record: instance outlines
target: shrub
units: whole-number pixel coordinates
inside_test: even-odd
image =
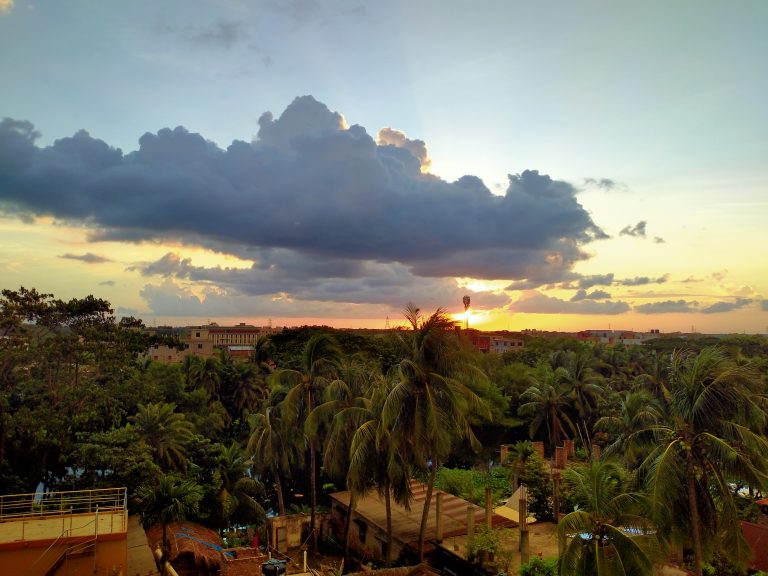
[[[556,576],[557,572],[557,559],[551,559],[545,560],[539,557],[533,557],[528,563],[521,565],[519,574],[522,576]]]

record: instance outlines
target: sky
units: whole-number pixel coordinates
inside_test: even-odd
[[[307,324],[380,328],[401,323],[403,307],[411,301],[427,314],[441,306],[460,319],[465,294],[471,297],[469,326],[487,330],[659,329],[663,332],[764,333],[768,331],[768,2],[761,0],[600,1],[310,0],[211,0],[108,2],[97,0],[0,0],[0,289],[34,288],[63,299],[93,295],[111,301],[117,316],[137,316],[149,325],[246,322],[289,326]]]

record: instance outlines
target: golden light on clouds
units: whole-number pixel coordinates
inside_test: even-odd
[[[14,4],[14,0],[0,0],[0,13],[2,13],[7,12],[11,10]]]

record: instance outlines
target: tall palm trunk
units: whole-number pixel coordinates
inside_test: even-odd
[[[316,451],[314,439],[310,437],[309,441],[310,459],[310,488],[311,510],[310,525],[313,547],[313,551],[317,553],[318,545],[318,534],[316,528],[316,518],[317,496],[316,483],[317,485],[316,455]],[[312,394],[311,387],[307,388],[307,398],[308,414],[312,412],[313,407],[312,402]]]
[[[686,468],[687,478],[687,492],[691,518],[692,541],[694,552],[694,572],[696,576],[702,576],[703,554],[702,549],[700,529],[700,521],[695,484],[693,455],[689,448],[687,456],[687,464]]]
[[[343,558],[344,566],[349,566],[350,562],[349,555],[349,551],[351,527],[352,516],[357,506],[357,494],[355,490],[350,490],[350,500],[346,518],[345,520],[344,541],[344,554]]]
[[[275,479],[275,485],[277,494],[278,504],[278,513],[281,517],[285,515],[285,505],[284,501],[282,483],[279,470],[275,469],[274,473]]]
[[[391,499],[392,495],[391,490],[390,483],[387,479],[385,483],[386,498],[385,502],[386,512],[387,547],[385,562],[387,567],[391,565],[393,537],[392,536],[392,520]]]
[[[428,517],[432,494],[436,477],[438,466],[438,462],[434,460],[430,473],[422,516],[419,534],[418,542],[419,558],[420,562],[424,562],[424,544]]]

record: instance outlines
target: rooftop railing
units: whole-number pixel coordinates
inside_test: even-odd
[[[116,512],[127,510],[127,491],[125,487],[102,489],[6,495],[0,496],[0,521],[34,517],[45,517],[93,513],[97,511],[101,513]]]

